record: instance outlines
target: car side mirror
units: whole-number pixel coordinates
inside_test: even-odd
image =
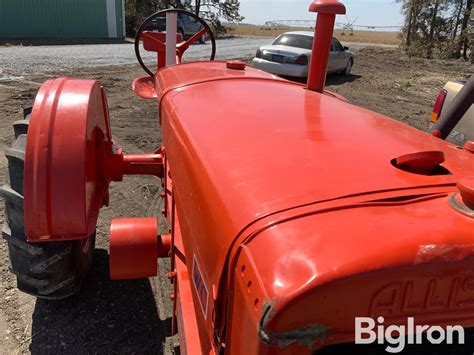
[[[349,49],[349,47],[345,46],[343,47],[344,51],[350,50]]]

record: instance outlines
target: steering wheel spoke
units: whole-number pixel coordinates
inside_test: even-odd
[[[166,49],[166,44],[146,32],[142,32],[141,34],[140,32],[140,36],[144,41],[147,40],[153,42],[157,47],[158,51],[165,51]]]
[[[203,27],[200,31],[195,34],[190,38],[188,40],[181,43],[177,45],[177,49],[178,48],[184,52],[184,51],[188,49],[190,45],[191,45],[200,39],[208,32],[207,28]]]
[[[212,50],[210,60],[214,60],[216,51],[216,42],[212,31],[207,23],[200,17],[191,12],[180,9],[170,9],[156,12],[145,20],[140,27],[135,38],[135,52],[138,62],[148,75],[152,77],[155,75],[144,63],[140,53],[140,39],[143,39],[145,51],[146,50],[158,52],[159,59],[166,51],[166,43],[154,37],[152,32],[147,32],[146,30],[152,23],[154,19],[166,17],[167,13],[175,13],[194,18],[202,27],[200,30],[187,40],[182,39],[182,42],[176,44],[175,52],[176,51],[177,64],[181,63],[185,51],[194,43],[202,38],[207,33],[212,44]],[[160,59],[158,62],[158,69],[165,65]]]

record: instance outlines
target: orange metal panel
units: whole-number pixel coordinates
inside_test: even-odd
[[[258,328],[264,305],[268,297],[265,291],[265,287],[258,273],[246,247],[244,245],[237,264],[233,271],[234,281],[232,287],[232,291],[229,301],[230,307],[229,320],[227,336],[225,340],[227,353],[232,354],[256,354],[268,350],[268,346],[260,340],[259,335]]]
[[[472,242],[474,219],[450,208],[447,194],[430,195],[403,201],[381,201],[376,197],[374,202],[356,203],[338,207],[331,204],[310,206],[282,213],[260,222],[251,236],[240,244],[244,245],[233,270],[246,258],[251,259],[267,298],[264,302],[269,314],[262,311],[260,340],[276,347],[279,341],[286,340],[287,346],[299,344],[303,349],[310,342],[315,349],[332,342],[353,341],[355,316],[374,317],[383,316],[395,324],[408,316],[415,316],[421,324],[461,324],[467,327],[474,327],[474,294],[467,285],[473,280],[474,246]],[[308,325],[319,326],[298,339],[297,330],[308,330]],[[397,296],[391,300],[394,291]],[[443,216],[434,220],[433,216]],[[290,336],[293,332],[293,343]]]
[[[179,332],[180,350],[182,354],[199,354],[203,352],[209,353],[210,341],[204,342],[207,346],[207,349],[203,347],[200,338],[196,313],[199,306],[196,305],[193,300],[193,296],[190,271],[185,263],[186,259],[182,247],[177,246],[181,244],[180,239],[179,226],[176,231],[177,245],[176,245],[180,255],[176,257],[176,278],[178,295],[176,299],[177,305],[176,310],[177,324]]]
[[[172,233],[174,245],[171,249],[171,256],[172,260],[170,273],[171,279],[175,286],[176,297],[174,297],[174,314],[179,332],[180,350],[183,354],[200,354],[202,353],[211,354],[212,348],[211,343],[212,339],[206,334],[205,328],[201,326],[203,322],[202,314],[197,312],[200,308],[199,299],[192,281],[193,269],[192,256],[186,257],[192,254],[187,254],[183,243],[181,225],[177,211],[172,209],[174,194],[170,168],[166,160],[166,152],[163,151],[165,158],[164,164],[166,173],[163,180],[162,178],[163,188],[165,192],[163,196],[165,203],[164,213],[167,219],[170,232]],[[175,219],[172,224],[173,217]]]
[[[209,339],[213,339],[215,327],[221,327],[226,321],[225,307],[228,300],[230,283],[225,283],[226,275],[233,273],[235,250],[254,232],[253,225],[266,216],[282,217],[277,212],[295,209],[299,206],[336,201],[341,204],[338,208],[353,206],[354,201],[344,200],[353,196],[360,196],[362,204],[377,196],[386,199],[409,199],[411,195],[429,194],[438,195],[457,191],[456,184],[460,177],[474,175],[472,154],[394,120],[336,99],[329,95],[312,92],[283,80],[264,77],[252,77],[257,71],[247,67],[236,74],[222,63],[188,64],[164,69],[157,74],[156,78],[164,140],[171,169],[186,254],[198,258],[207,288],[218,290],[207,312],[216,312],[216,319],[212,320],[197,307],[197,319]],[[443,175],[415,174],[396,168],[392,162],[407,153],[441,151],[447,160],[442,164],[451,174]],[[276,227],[275,234],[282,237],[291,235],[296,245],[307,247],[307,227],[300,228],[282,233]],[[278,241],[270,238],[262,249],[260,260],[266,263]],[[335,227],[331,237],[338,243],[346,243],[347,233]],[[450,213],[457,216],[446,198],[444,207],[437,210],[435,215]],[[438,232],[443,235],[436,224],[424,225],[426,234]],[[401,214],[389,218],[390,223],[401,225],[405,216]],[[361,245],[372,244],[375,237],[372,233],[361,241]],[[472,220],[460,224],[460,230],[472,229]],[[215,105],[210,105],[203,97],[213,98]],[[284,252],[278,248],[280,256],[292,249],[287,247]],[[214,309],[216,301],[222,306],[219,310]],[[374,265],[378,260],[369,260],[367,264]],[[379,212],[382,219],[386,217],[386,212]],[[298,267],[294,272],[304,274]],[[215,78],[203,78],[213,74]],[[315,258],[317,254],[306,257]]]

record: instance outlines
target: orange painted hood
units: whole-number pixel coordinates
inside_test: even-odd
[[[451,206],[453,194],[448,192],[404,199],[382,199],[383,195],[361,196],[298,208],[265,218],[254,225],[253,230],[241,243],[235,254],[230,285],[241,285],[246,291],[249,280],[253,283],[248,292],[240,292],[249,304],[262,303],[262,308],[251,310],[259,327],[259,340],[274,346],[286,340],[288,346],[312,344],[314,351],[323,344],[354,341],[354,318],[384,316],[386,324],[403,324],[407,317],[416,317],[418,324],[461,324],[466,327],[474,327],[474,219]],[[244,265],[247,270],[251,266],[255,277],[241,271]],[[313,332],[303,332],[311,325],[319,325]]]
[[[456,191],[456,183],[460,177],[474,176],[474,155],[399,122],[328,95],[323,95],[306,90],[300,85],[285,81],[251,68],[238,72],[225,68],[225,63],[217,63],[179,65],[172,70],[163,69],[157,74],[156,83],[167,159],[170,163],[178,214],[188,256],[196,256],[202,267],[204,280],[210,289],[217,288],[224,271],[230,264],[236,247],[251,233],[253,225],[266,216],[305,205],[337,200],[353,196],[366,196],[383,192],[386,199],[416,194]],[[394,167],[390,161],[400,156],[421,151],[443,151],[446,157],[445,166],[452,175],[428,176],[408,173]],[[305,240],[303,227],[295,238],[302,246],[311,241]],[[332,238],[343,238],[335,228]]]

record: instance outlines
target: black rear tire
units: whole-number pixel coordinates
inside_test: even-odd
[[[14,122],[15,139],[11,148],[6,150],[5,154],[8,160],[8,166],[5,176],[5,184],[0,190],[0,194],[5,200],[5,219],[2,232],[3,238],[7,241],[9,251],[11,272],[16,275],[18,289],[24,292],[40,298],[53,299],[62,299],[70,296],[79,291],[88,271],[91,266],[95,243],[95,234],[91,239],[86,251],[81,241],[50,242],[42,243],[27,243],[24,227],[23,192],[23,178],[26,140],[31,109],[26,109],[24,113],[24,120]]]

